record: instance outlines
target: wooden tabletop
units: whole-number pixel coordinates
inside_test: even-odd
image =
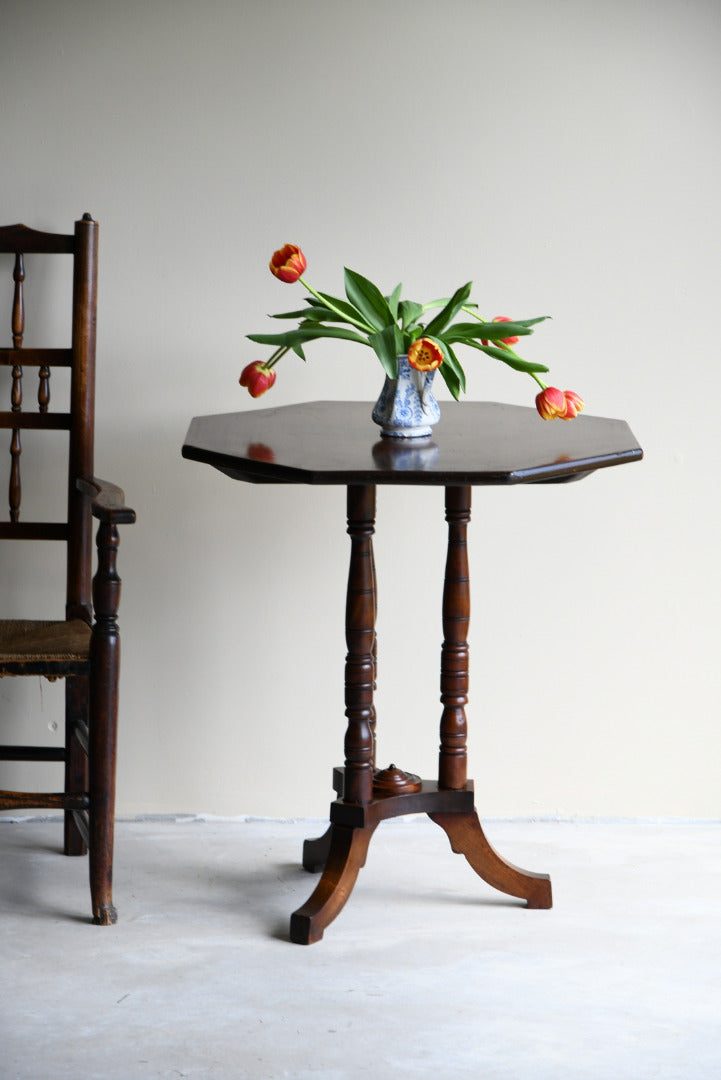
[[[197,417],[191,422],[182,451],[184,457],[212,465],[233,478],[250,482],[322,484],[497,485],[537,482],[561,482],[580,478],[595,470],[642,459],[643,452],[625,421],[582,415],[571,421],[542,421],[534,408],[487,402],[444,402],[441,419],[428,439],[401,440],[384,438],[371,419],[372,403],[323,401]]]

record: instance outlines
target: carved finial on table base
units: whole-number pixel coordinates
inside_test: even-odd
[[[395,795],[420,791],[422,786],[420,777],[415,774],[403,771],[392,763],[387,769],[376,772],[373,783],[373,789],[374,795]]]

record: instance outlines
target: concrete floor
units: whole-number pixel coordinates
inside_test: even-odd
[[[428,818],[388,821],[378,828],[351,900],[320,943],[306,948],[287,942],[288,915],[308,897],[315,878],[298,868],[302,839],[324,831],[320,823],[177,821],[119,822],[114,890],[121,921],[113,928],[94,927],[87,921],[86,862],[57,855],[61,829],[57,822],[0,823],[0,951],[4,989],[0,1005],[0,1077],[4,1080],[281,1080],[384,1080],[391,1077],[495,1080],[713,1080],[721,1076],[721,825],[489,823],[486,832],[497,850],[519,866],[552,874],[555,905],[552,911],[530,911],[481,882]]]

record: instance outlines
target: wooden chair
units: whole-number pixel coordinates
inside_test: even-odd
[[[66,546],[65,612],[56,612],[53,620],[0,619],[0,675],[65,678],[65,747],[0,746],[0,761],[55,761],[64,763],[64,790],[56,794],[0,790],[0,809],[48,808],[64,810],[64,853],[73,856],[88,853],[93,923],[107,925],[118,919],[112,901],[117,695],[120,646],[117,622],[120,588],[116,567],[119,523],[133,523],[136,514],[124,505],[123,491],[94,477],[94,390],[98,224],[86,213],[70,235],[39,232],[19,224],[0,228],[0,253],[8,253],[14,284],[12,310],[12,348],[0,349],[0,365],[9,368],[10,409],[0,413],[0,426],[9,432],[9,520],[0,521],[0,540],[62,541]],[[70,255],[73,261],[71,347],[67,348],[25,348],[24,260],[42,269],[38,255]],[[24,431],[58,430],[68,432],[67,513],[63,521],[24,521],[21,516],[21,472]],[[50,411],[50,369],[69,382],[69,411]],[[36,386],[28,396],[23,381],[26,369],[36,369]],[[93,558],[93,515],[97,520],[97,569],[91,582]]]

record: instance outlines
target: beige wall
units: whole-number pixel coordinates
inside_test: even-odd
[[[1,131],[0,220],[63,231],[86,209],[101,222],[97,472],[122,484],[139,522],[123,533],[120,568],[124,578],[119,813],[201,812],[227,815],[322,816],[330,797],[330,769],[343,757],[343,601],[347,563],[343,490],[245,487],[179,456],[190,416],[322,398],[374,399],[382,382],[378,363],[350,345],[310,347],[308,367],[288,358],[270,398],[254,404],[237,385],[239,370],[266,352],[243,338],[300,297],[266,272],[271,250],[290,239],[309,255],[309,280],[335,292],[344,263],[420,299],[443,294],[472,277],[486,314],[554,314],[526,351],[550,363],[554,380],[582,392],[591,413],[626,417],[646,450],[645,463],[605,472],[570,487],[476,491],[471,541],[473,589],[471,763],[484,814],[721,817],[718,632],[719,585],[718,414],[721,379],[714,320],[719,296],[719,136],[721,9],[715,0],[515,0],[238,2],[227,0],[25,0],[0,12]],[[380,758],[428,775],[435,770],[440,593],[444,547],[440,490],[379,493]],[[41,740],[58,720],[58,687],[3,681],[2,710],[17,707],[16,737]],[[531,403],[533,383],[478,356],[468,360],[470,398]],[[0,597],[13,613],[23,561],[3,552]],[[3,778],[33,782],[19,766],[3,766]]]

